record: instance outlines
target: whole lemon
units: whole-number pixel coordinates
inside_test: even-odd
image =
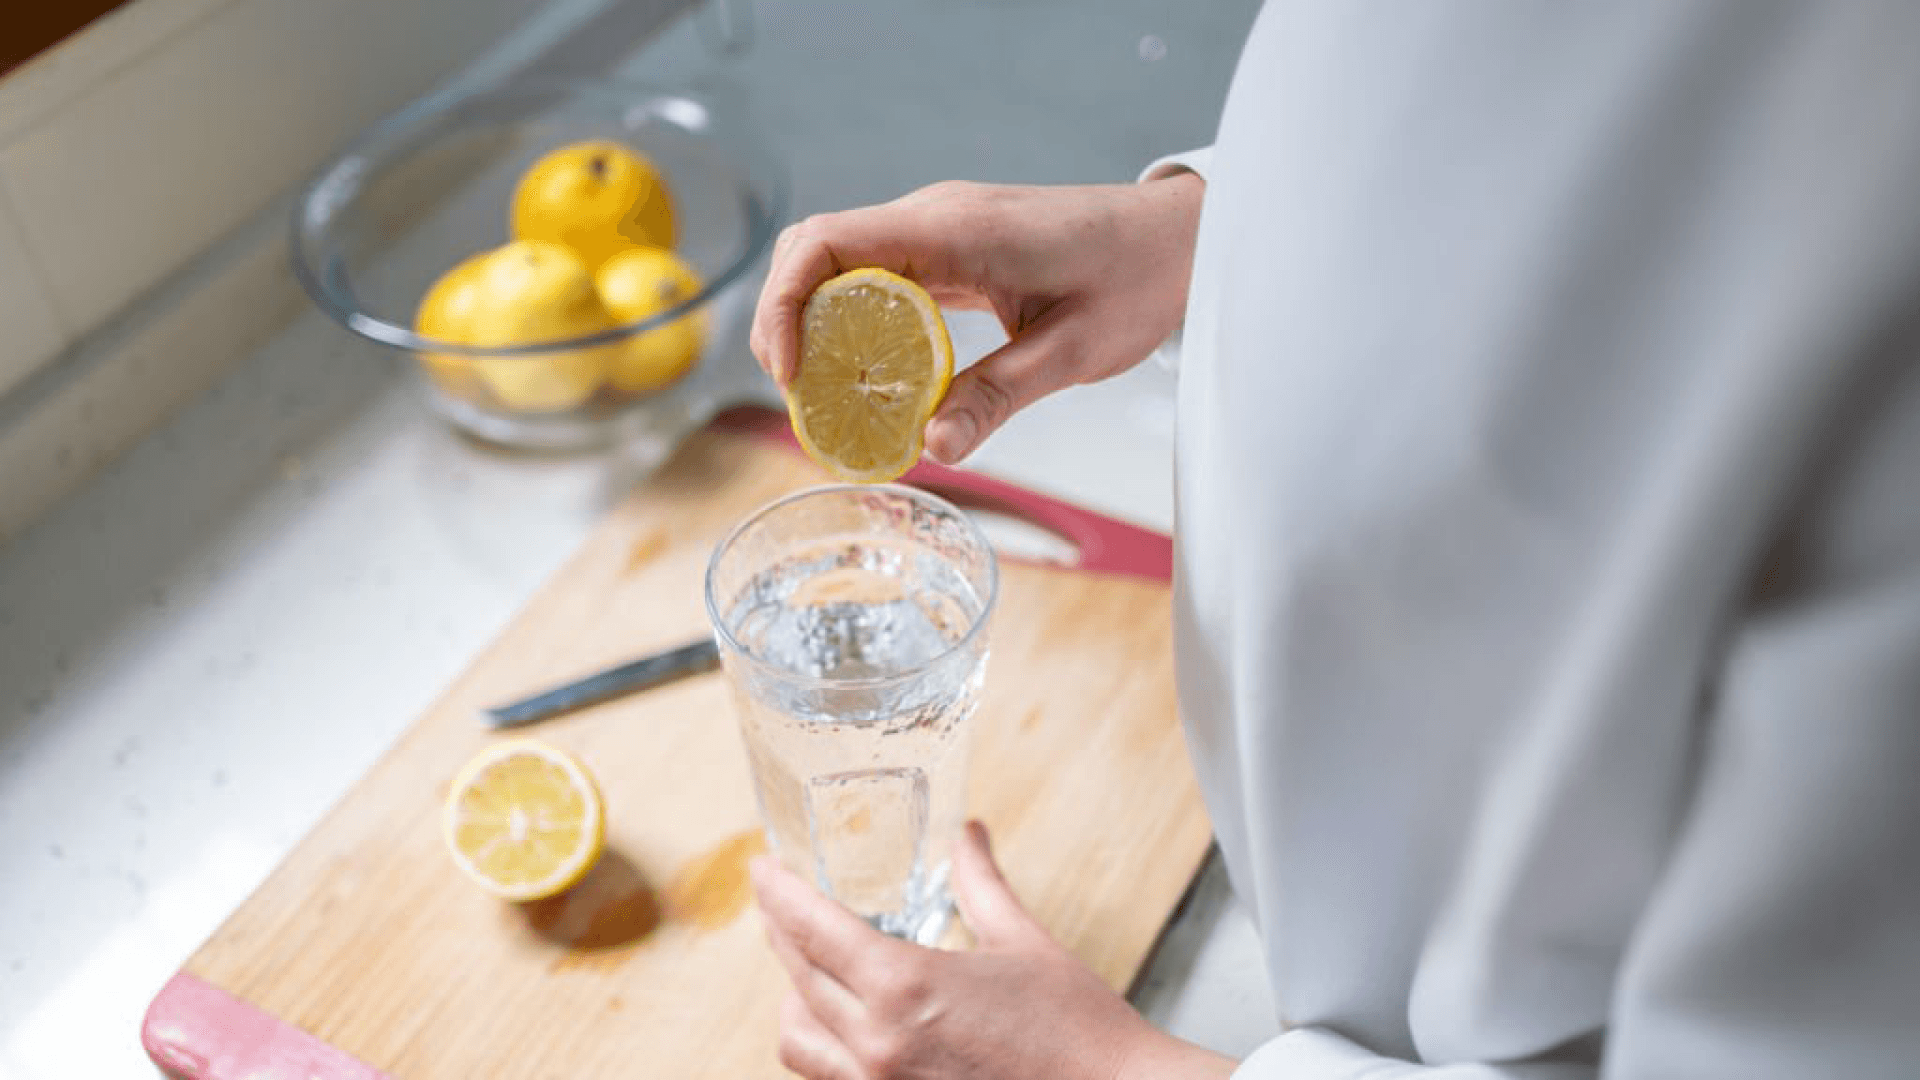
[[[587,265],[568,247],[556,243],[515,241],[483,255],[463,343],[485,347],[505,347],[584,336],[613,327],[615,321],[597,296]],[[533,354],[473,357],[470,364],[496,399],[508,409],[530,412],[562,411],[580,406],[593,396],[603,380],[617,344]]]
[[[423,336],[447,342],[470,344],[469,327],[482,301],[482,283],[487,252],[466,258],[439,278],[424,297],[416,314],[415,331]],[[430,377],[444,392],[454,397],[479,404],[486,404],[490,395],[469,357],[450,353],[421,353],[420,359]]]
[[[616,253],[637,246],[673,247],[675,240],[674,210],[665,179],[648,158],[611,139],[576,142],[551,151],[528,168],[515,189],[511,215],[512,235],[519,240],[541,240],[563,243],[575,249],[591,268],[597,268]]]
[[[600,298],[618,323],[632,323],[655,316],[695,296],[703,284],[694,270],[672,252],[655,246],[629,249],[608,260],[595,275]],[[611,362],[609,377],[615,388],[627,394],[643,394],[662,388],[684,375],[699,359],[705,339],[705,311],[701,309],[639,334],[623,342]]]

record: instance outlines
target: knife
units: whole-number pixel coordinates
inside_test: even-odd
[[[716,670],[719,665],[718,649],[713,638],[705,638],[682,646],[623,664],[512,703],[484,710],[484,719],[497,730],[520,727],[648,689],[689,676]]]

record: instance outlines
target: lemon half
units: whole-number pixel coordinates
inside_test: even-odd
[[[927,292],[909,279],[879,268],[862,268],[837,276],[817,287],[802,312],[798,370],[786,391],[789,415],[796,437],[811,458],[843,480],[862,483],[887,482],[905,473],[921,456],[924,427],[949,388],[953,369],[952,347],[941,312]]]
[[[512,740],[494,744],[472,759],[456,777],[444,808],[443,823],[447,847],[459,868],[490,892],[512,901],[531,901],[554,895],[577,883],[596,862],[604,843],[604,809],[598,788],[583,765],[559,749],[534,740]]]

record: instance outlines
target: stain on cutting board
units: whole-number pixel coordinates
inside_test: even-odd
[[[642,569],[667,550],[669,545],[670,535],[664,527],[654,527],[644,531],[635,539],[629,549],[624,573],[630,575]]]
[[[763,831],[751,828],[725,837],[719,844],[685,864],[664,889],[656,892],[632,860],[610,847],[580,883],[561,895],[521,906],[519,911],[527,926],[542,938],[566,950],[553,960],[550,970],[615,963],[660,931],[663,923],[682,924],[699,933],[714,930],[733,922],[753,898],[748,863],[767,848]]]
[[[743,912],[753,894],[747,866],[754,857],[766,850],[765,834],[756,828],[732,834],[707,853],[692,860],[679,871],[666,890],[666,910],[670,919],[688,923],[701,930],[716,929],[729,923]]]

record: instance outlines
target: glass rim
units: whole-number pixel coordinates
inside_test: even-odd
[[[965,650],[983,634],[997,603],[1000,576],[998,555],[978,523],[963,507],[928,490],[901,483],[868,484],[834,483],[807,487],[763,504],[735,526],[714,546],[703,580],[703,597],[717,643],[760,669],[777,673],[781,679],[811,688],[857,688],[883,686],[914,678]],[[986,553],[986,586],[981,606],[964,635],[933,656],[894,673],[850,679],[809,675],[772,664],[744,648],[720,614],[716,600],[715,577],[724,553],[751,527],[787,505],[814,497],[859,492],[883,492],[941,510],[950,510],[972,540]]]

